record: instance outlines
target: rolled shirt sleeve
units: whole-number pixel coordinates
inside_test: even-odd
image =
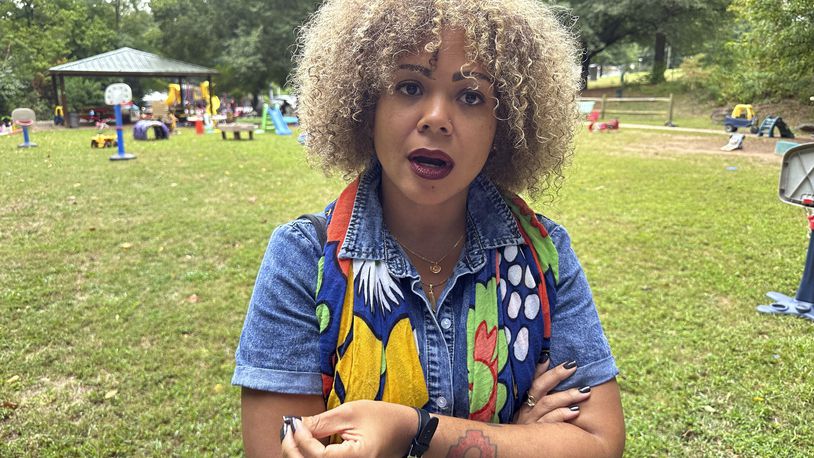
[[[316,287],[318,259],[321,255],[321,248],[313,226],[308,220],[296,220],[275,229],[272,235],[259,270],[236,353],[236,365],[231,384],[254,389],[287,394],[322,394],[322,389],[318,349],[319,337],[314,295]]]
[[[575,387],[595,386],[614,378],[619,372],[600,322],[591,291],[584,272],[571,246],[570,236],[563,227],[543,218],[544,223],[557,249],[559,257],[559,281],[557,289],[557,301],[552,314],[552,332],[550,352],[551,367],[570,361],[577,361],[577,371],[557,386],[555,390],[559,391]]]

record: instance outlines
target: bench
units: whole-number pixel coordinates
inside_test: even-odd
[[[226,132],[232,132],[234,140],[241,140],[241,132],[248,132],[249,138],[251,140],[253,140],[253,135],[254,131],[257,127],[253,124],[239,123],[235,123],[231,124],[221,124],[216,127],[221,130],[222,139],[226,140],[227,138]]]

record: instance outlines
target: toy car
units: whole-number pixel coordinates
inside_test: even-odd
[[[98,134],[91,138],[91,147],[96,148],[118,146],[117,140],[115,135],[107,134]]]
[[[756,134],[758,131],[758,120],[752,106],[748,104],[737,104],[733,110],[731,116],[726,116],[724,122],[725,131],[732,133],[736,132],[738,128],[748,128],[752,134]]]

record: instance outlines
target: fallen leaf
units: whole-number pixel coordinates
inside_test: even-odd
[[[764,398],[760,396],[755,396],[754,398],[753,396],[753,401],[756,402],[763,402],[764,400]]]
[[[197,303],[199,300],[199,298],[196,294],[192,294],[186,298],[187,302],[193,303]]]
[[[5,408],[12,409],[12,410],[17,408],[18,406],[18,404],[11,401],[3,401],[2,403],[2,407]]]
[[[222,384],[219,383],[214,386],[214,392],[217,394],[219,394],[223,392],[224,390],[224,388]]]
[[[6,381],[7,384],[11,384],[16,382],[20,380],[20,376],[18,375],[14,375]]]
[[[169,185],[172,187],[177,187],[178,185],[178,184],[174,182]]]
[[[250,196],[248,199],[249,202],[251,203],[255,203],[257,201],[257,197],[255,196]]]
[[[111,390],[105,393],[104,398],[105,399],[110,399],[116,396],[118,391],[119,390],[113,389],[115,390]]]
[[[124,242],[119,245],[120,248],[124,249],[128,249],[132,247],[133,245],[133,244],[128,242]]]
[[[77,183],[79,182],[75,183],[74,182],[73,187],[75,187],[76,188],[81,186],[81,183]]]
[[[705,406],[703,406],[703,410],[704,410],[709,413],[715,413],[716,411],[716,409],[711,406],[707,405]]]

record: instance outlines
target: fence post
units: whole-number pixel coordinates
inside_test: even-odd
[[[668,121],[665,125],[669,127],[676,127],[673,123],[673,115],[674,103],[673,94],[671,93],[669,97],[668,117]]]
[[[604,119],[605,115],[606,103],[607,95],[605,94],[603,94],[601,104],[602,102],[600,114],[600,119]]]

